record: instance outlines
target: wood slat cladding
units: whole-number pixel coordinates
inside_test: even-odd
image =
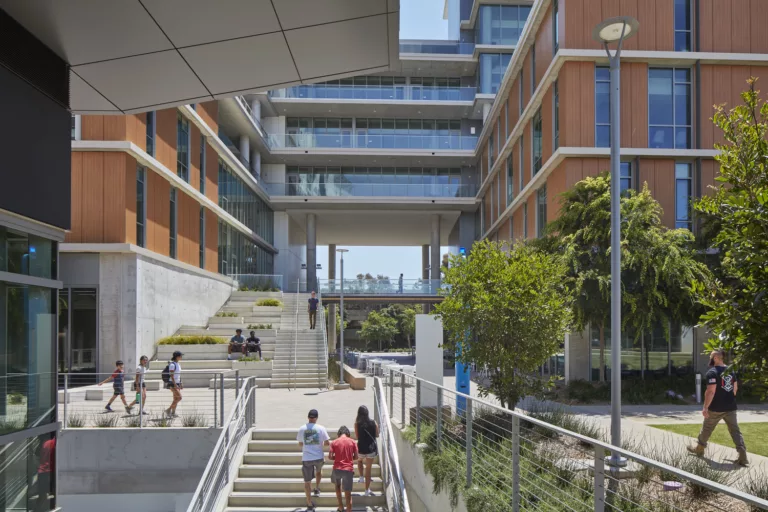
[[[553,106],[553,88],[551,85],[544,96],[540,107],[542,120],[542,164],[546,163],[548,159],[552,156],[553,150],[553,131],[554,127]]]
[[[81,116],[81,140],[89,140],[129,141],[137,144],[141,149],[146,150],[146,114],[138,114],[134,115],[85,115]]]
[[[131,157],[129,157],[125,174],[125,213],[124,217],[125,225],[125,243],[137,244],[137,228],[136,224],[137,220],[137,162]]]
[[[564,23],[564,36],[561,40],[561,47],[577,49],[601,49],[601,45],[592,39],[592,29],[605,19],[622,14],[635,16],[640,23],[641,29],[636,36],[626,41],[626,50],[674,51],[674,2],[670,0],[566,0],[560,4]],[[721,0],[709,0],[718,2]]]
[[[127,175],[127,169],[135,169],[135,159],[123,153],[93,153],[73,153],[71,159],[72,175],[71,173],[72,193],[71,209],[72,223],[71,230],[64,239],[68,242],[89,243],[126,243],[126,218],[125,213],[129,181]]]
[[[537,197],[536,193],[532,193],[527,199],[528,210],[527,211],[528,237],[526,238],[531,239],[536,238],[536,227]]]
[[[522,147],[523,153],[523,169],[520,170],[523,177],[523,187],[530,181],[532,168],[531,160],[532,152],[532,133],[531,124],[529,121],[526,125],[524,132],[524,138]]]
[[[170,184],[160,176],[153,172],[147,172],[147,235],[146,248],[152,251],[165,256],[169,256],[170,244],[169,237],[170,233],[169,229],[170,223]]]
[[[511,220],[510,218],[507,218],[500,226],[497,232],[496,239],[501,242],[510,243],[509,231],[509,227]]]
[[[207,101],[209,102],[198,103],[196,106],[196,112],[211,129],[214,133],[218,133],[218,101]]]
[[[714,113],[714,105],[725,104],[726,109],[732,108],[743,103],[740,94],[748,88],[747,80],[751,77],[758,77],[756,88],[764,90],[768,87],[768,67],[759,66],[701,65],[701,140],[702,148],[707,149],[713,148],[715,144],[724,142],[721,130],[712,123],[711,119]]]
[[[514,211],[512,218],[513,222],[514,238],[515,241],[521,240],[523,237],[523,217],[522,208],[520,207]]]
[[[176,172],[177,166],[177,124],[178,112],[175,108],[156,111],[155,158],[161,163],[173,172]]]
[[[701,165],[701,190],[702,196],[714,194],[713,186],[717,186],[719,184],[714,180],[719,173],[719,164],[713,160],[702,160]]]
[[[200,168],[201,136],[200,129],[192,123],[190,123],[190,136],[191,140],[189,145],[190,157],[189,182],[196,190],[200,191]]]
[[[210,144],[206,141],[206,182],[205,195],[216,204],[218,204],[218,155]]]
[[[663,210],[662,219],[662,224],[670,228],[675,228],[675,160],[649,159],[640,159],[640,172],[641,190],[644,183],[647,183],[649,191],[658,202]]]
[[[218,217],[211,211],[206,209],[205,215],[206,217],[206,224],[205,247],[206,253],[205,269],[212,272],[218,272]]]
[[[547,207],[548,221],[550,222],[558,217],[561,208],[562,194],[568,190],[566,176],[567,172],[566,169],[567,165],[566,162],[562,162],[552,172],[547,179]]]
[[[762,53],[768,53],[768,33],[766,29],[768,22],[768,3],[763,0],[700,0],[700,37],[701,51],[705,52]]]
[[[553,59],[554,36],[553,17],[553,8],[551,4],[547,10],[536,36],[536,57],[535,76],[537,87],[540,83]]]
[[[177,244],[177,259],[185,263],[195,266],[199,266],[199,245],[200,241],[199,230],[199,204],[190,197],[182,193],[178,193],[177,215],[178,221]]]

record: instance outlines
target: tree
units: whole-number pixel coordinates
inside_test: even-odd
[[[697,258],[692,232],[685,229],[669,230],[661,224],[661,206],[651,195],[645,184],[641,192],[627,191],[620,200],[621,220],[622,330],[633,334],[633,343],[640,341],[643,333],[660,323],[669,337],[669,319],[679,320],[688,325],[696,324],[700,312],[692,292],[694,281],[709,281],[710,272]],[[610,323],[611,272],[610,255],[610,175],[603,174],[582,180],[562,196],[560,216],[547,227],[548,237],[533,244],[548,252],[561,255],[567,268],[565,284],[573,295],[574,328],[582,331],[589,323],[598,327],[600,344],[600,380],[605,380],[605,332]]]
[[[415,317],[417,312],[414,308],[406,307],[403,310],[402,316],[400,320],[400,331],[407,340],[408,348],[410,351],[412,348],[411,340],[415,335]]]
[[[397,321],[393,318],[385,314],[374,311],[370,311],[366,320],[362,322],[362,327],[360,331],[360,337],[367,342],[376,342],[380,351],[383,343],[391,344],[395,336],[398,334]]]
[[[701,319],[716,336],[708,342],[708,348],[722,347],[732,352],[734,362],[746,376],[768,383],[768,282],[768,172],[766,164],[768,160],[768,103],[759,99],[759,92],[755,88],[756,78],[748,81],[749,89],[741,95],[744,103],[726,112],[723,106],[717,106],[713,121],[723,132],[726,143],[715,147],[721,152],[716,158],[720,165],[720,175],[716,181],[725,184],[715,188],[712,195],[704,197],[695,204],[695,209],[716,225],[713,244],[719,251],[720,267],[716,273],[718,279],[700,283],[696,289],[699,300],[707,310]]]
[[[336,324],[336,340],[333,340],[333,346],[336,346],[336,344],[339,340],[340,335],[341,331],[341,321],[340,308],[336,308],[336,316],[335,320]],[[344,330],[348,327],[349,322],[345,318],[344,325]],[[325,318],[330,321],[330,317],[328,314],[328,309],[326,306],[326,313]]]
[[[537,374],[537,370],[549,357],[557,352],[568,330],[570,296],[562,285],[565,275],[565,267],[560,258],[521,244],[515,244],[508,253],[501,244],[485,240],[475,243],[468,257],[453,256],[444,276],[444,301],[435,307],[435,314],[441,315],[446,333],[445,347],[453,351],[460,349],[459,359],[466,364],[474,364],[492,369],[490,385],[481,387],[482,395],[494,394],[504,405],[513,408],[523,396],[542,393],[546,385]]]

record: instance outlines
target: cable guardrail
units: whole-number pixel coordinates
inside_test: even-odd
[[[192,370],[182,371],[181,399],[178,403],[174,414],[167,413],[175,398],[162,380],[162,370],[147,370],[144,375],[144,394],[138,393],[135,386],[135,371],[124,372],[122,386],[115,386],[111,379],[114,373],[94,373],[62,374],[63,388],[58,390],[58,405],[63,429],[95,427],[106,428],[206,427],[221,427],[227,410],[235,399],[236,389],[227,389],[227,379],[234,377],[236,382],[240,381],[238,370],[220,371]],[[91,384],[72,387],[72,379],[79,382],[87,381]],[[123,391],[124,403],[118,391]]]
[[[389,512],[410,512],[404,479],[400,468],[398,455],[383,386],[381,378],[374,378],[374,386],[375,418],[380,428],[381,446],[379,452],[385,489],[392,492],[386,492],[388,503]]]
[[[398,370],[385,368],[381,378],[392,416],[401,426],[405,440],[426,445],[420,452],[425,462],[438,460],[464,476],[457,492],[472,500],[473,506],[482,503],[483,510],[551,510],[576,512],[597,511],[734,511],[768,510],[768,501],[737,488],[743,481],[711,466],[707,460],[688,455],[682,443],[667,442],[644,444],[645,439],[627,439],[621,448],[604,441],[604,432],[596,423],[558,408],[535,403],[525,412],[507,409],[491,401],[465,395]],[[610,453],[617,453],[627,460],[627,466],[610,466]]]
[[[319,321],[323,335],[323,344],[324,364],[326,371],[326,387],[328,387],[329,367],[330,362],[329,359],[328,340],[325,311],[322,300],[322,295],[318,286],[317,296],[319,301],[318,304]],[[344,379],[343,372],[343,364],[340,370],[340,380],[342,383]],[[328,321],[335,321],[335,318]]]
[[[245,379],[239,390],[238,396],[229,415],[224,423],[223,429],[188,507],[186,512],[213,512],[220,509],[217,505],[223,491],[227,489],[230,482],[236,476],[236,472],[230,473],[230,465],[235,458],[241,443],[248,442],[246,434],[255,423],[255,391],[256,387],[254,378],[250,377]]]
[[[292,350],[293,360],[293,378],[292,380],[294,391],[297,387],[297,346],[299,327],[299,313],[300,291],[301,288],[300,283],[300,279],[298,279],[297,284],[295,304],[295,311],[294,338]]]

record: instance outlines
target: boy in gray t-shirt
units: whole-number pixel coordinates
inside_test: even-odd
[[[311,495],[320,496],[320,486],[322,475],[321,471],[324,464],[324,446],[328,446],[330,438],[326,430],[323,426],[317,424],[318,411],[313,409],[308,412],[308,423],[299,428],[297,436],[297,440],[302,449],[302,472],[307,503],[308,510],[314,510],[314,504],[311,500]],[[316,478],[316,488],[311,492],[311,481]]]

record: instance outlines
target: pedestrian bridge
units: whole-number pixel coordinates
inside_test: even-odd
[[[401,282],[397,279],[343,279],[334,280],[318,280],[318,291],[324,303],[329,304],[339,303],[343,295],[344,302],[376,302],[399,303],[437,303],[443,300],[441,280],[419,279],[405,279]]]

